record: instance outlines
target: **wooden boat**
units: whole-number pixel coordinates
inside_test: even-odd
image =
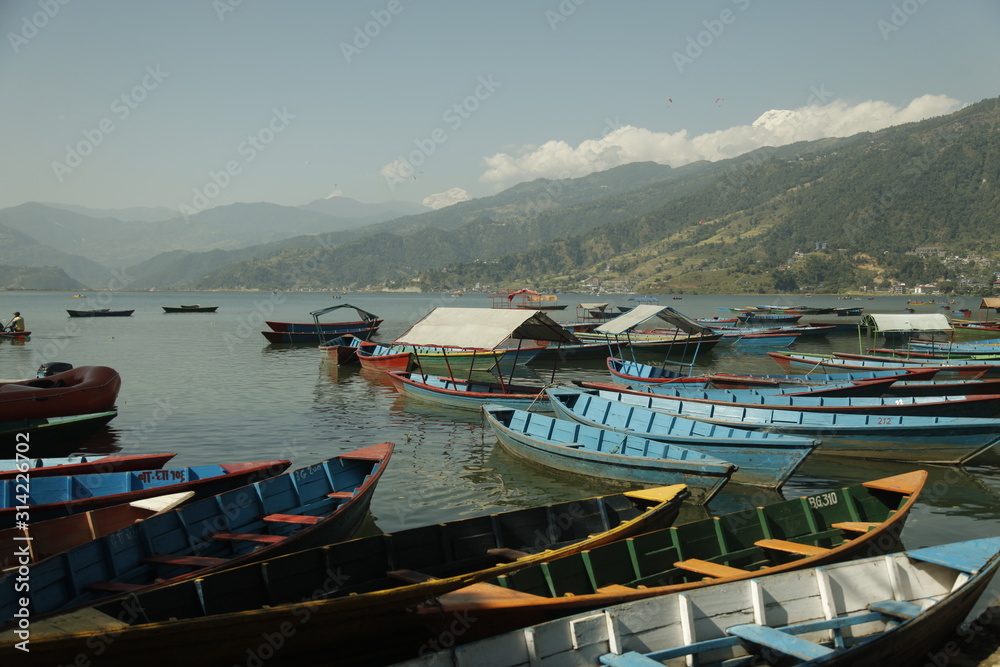
[[[860,316],[863,314],[864,308],[862,307],[846,307],[842,308],[836,308],[832,311],[838,316],[847,317]]]
[[[368,370],[386,373],[393,371],[407,371],[413,362],[413,356],[411,352],[405,351],[397,351],[388,347],[369,343],[365,343],[358,348],[356,356],[362,367]]]
[[[176,453],[166,453],[164,454],[144,454],[81,456],[50,458],[27,458],[23,456],[12,460],[0,460],[0,479],[11,479],[22,473],[32,478],[68,475],[122,472],[140,470],[153,470],[162,468]]]
[[[32,332],[29,329],[24,331],[0,331],[0,340],[24,340],[30,337]]]
[[[606,440],[631,436],[642,442],[649,440],[693,450],[736,465],[732,478],[736,483],[779,489],[819,444],[819,440],[751,430],[730,425],[725,426],[679,416],[660,414],[648,408],[616,402],[611,397],[570,388],[548,388],[546,392],[555,415],[567,423],[603,430],[605,433],[586,431],[591,438]],[[559,424],[560,433],[570,431],[570,426]]]
[[[104,412],[113,410],[121,385],[121,379],[117,371],[105,366],[82,366],[48,376],[20,381],[0,383],[0,422],[57,417]]]
[[[765,389],[752,393],[748,390],[703,390],[699,396],[693,392],[685,392],[683,400],[689,404],[704,403],[740,408],[766,408],[789,411],[856,413],[880,415],[910,415],[990,418],[1000,416],[1000,395],[897,396],[885,398],[866,396],[823,396],[823,389],[812,388],[813,392],[771,393]],[[630,387],[616,383],[578,381],[579,386],[591,389],[615,391],[624,394],[653,395],[665,400],[679,397],[672,385],[638,385]],[[871,382],[888,382],[887,379]]]
[[[1000,364],[996,360],[984,359],[944,359],[892,357],[872,354],[849,353],[835,352],[833,356],[851,362],[863,361],[870,362],[876,362],[880,361],[905,367],[937,367],[943,369],[941,372],[949,371],[960,376],[970,379],[977,379],[981,377],[995,377],[1000,371]]]
[[[414,366],[425,374],[442,374],[455,378],[459,371],[484,370],[507,373],[534,360],[544,347],[536,342],[553,342],[580,343],[575,335],[557,323],[546,312],[510,309],[450,308],[437,307],[401,334],[388,346],[399,352],[412,352],[414,359]]]
[[[116,409],[97,413],[57,417],[39,418],[0,422],[0,458],[16,458],[16,450],[18,442],[23,443],[27,437],[33,452],[51,456],[67,455],[77,450],[86,442],[88,438],[118,415]]]
[[[148,498],[45,521],[32,522],[25,527],[17,527],[0,530],[0,571],[19,566],[22,557],[26,554],[30,562],[34,563],[92,541],[164,511],[170,510],[190,500],[195,494],[190,491]]]
[[[529,310],[563,310],[568,306],[555,303],[559,300],[557,295],[547,295],[528,289],[502,291],[491,295],[493,309],[507,309],[511,308]],[[520,297],[516,302],[514,297]]]
[[[652,667],[667,664],[695,664],[704,667],[759,664],[763,655],[769,664],[821,665],[832,667],[884,667],[888,665],[921,665],[937,659],[943,644],[961,628],[1000,566],[1000,538],[994,537],[906,551],[726,583],[626,603],[562,618],[431,654],[426,653],[400,666],[419,667]]]
[[[606,363],[609,371],[613,377],[622,379],[630,383],[641,384],[681,383],[705,386],[708,382],[704,377],[692,376],[668,369],[663,366],[655,366],[615,357],[607,357]]]
[[[28,505],[31,521],[39,521],[154,496],[190,490],[196,493],[196,498],[202,498],[279,474],[291,464],[289,460],[218,464],[181,468],[45,477],[30,480],[30,494],[25,504],[23,483],[19,480],[0,480],[0,529],[14,525],[18,506]]]
[[[70,317],[124,317],[131,316],[135,311],[134,309],[122,310],[112,310],[105,308],[106,309],[86,310],[74,310],[66,309]]]
[[[579,393],[589,396],[588,400],[561,401],[562,396],[571,395],[572,391],[560,389],[557,396],[554,389],[549,391],[550,403],[557,415],[589,424],[621,430],[634,420],[636,434],[650,436],[663,428],[672,427],[677,416],[743,430],[756,430],[804,438],[813,438],[822,442],[815,454],[919,463],[964,464],[980,456],[988,456],[1000,441],[995,419],[913,416],[892,416],[833,412],[829,413],[752,408],[703,403],[692,403],[678,399],[600,390]],[[644,413],[635,415],[631,409],[663,413],[664,418]],[[563,404],[573,412],[563,412]],[[607,405],[608,400],[622,405]],[[660,426],[664,420],[668,426]]]
[[[344,303],[310,312],[313,319],[313,323],[265,321],[271,330],[261,332],[270,343],[321,343],[328,339],[347,334],[351,334],[365,340],[371,338],[378,330],[383,320],[376,315],[352,305]],[[320,318],[328,313],[345,308],[355,310],[359,319],[345,322],[321,322]]]
[[[339,365],[346,365],[358,362],[357,355],[362,339],[356,337],[351,334],[346,334],[342,336],[338,336],[320,343],[318,349],[326,353],[329,359]]]
[[[777,375],[779,374],[757,375],[750,375],[727,373],[710,373],[703,376],[716,388],[751,388],[763,386],[781,387],[810,386],[844,382],[861,382],[889,378],[894,378],[898,382],[931,380],[937,373],[937,369],[906,370],[862,371],[836,373]]]
[[[149,661],[151,655],[164,664],[233,664],[245,661],[273,633],[279,631],[281,660],[304,665],[322,655],[324,662],[357,665],[360,652],[382,665],[407,656],[426,636],[421,626],[403,610],[428,598],[521,568],[672,525],[687,494],[686,488],[674,486],[563,502],[425,526],[313,548],[100,602],[80,613],[59,615],[49,619],[31,619],[31,658],[45,665],[68,664],[99,650],[101,667],[131,666]],[[18,638],[9,634],[0,639],[0,659],[23,654],[15,648]],[[343,646],[343,652],[329,651],[330,646]],[[113,641],[102,641],[113,631]]]
[[[535,413],[486,403],[483,407],[485,419],[500,444],[517,457],[568,473],[631,485],[654,485],[668,483],[685,483],[690,490],[692,502],[707,504],[736,472],[738,466],[700,451],[665,442],[633,437]]]
[[[986,365],[977,365],[949,363],[929,363],[907,362],[896,359],[874,358],[842,358],[840,356],[817,354],[791,353],[770,351],[765,353],[782,366],[789,369],[796,368],[814,371],[821,369],[826,372],[833,370],[842,371],[875,370],[915,370],[921,368],[936,368],[939,376],[954,376],[969,379],[978,379],[992,368]]]
[[[696,400],[720,401],[741,403],[758,401],[761,397],[784,396],[807,397],[845,397],[874,398],[883,396],[896,382],[895,378],[888,377],[860,382],[835,382],[824,384],[783,386],[759,386],[746,388],[724,387],[701,387],[690,384],[655,384],[595,383],[581,381],[580,386],[595,386],[599,388],[612,388],[625,392],[653,393],[657,395]]]
[[[761,323],[776,323],[790,324],[797,323],[803,315],[781,314],[750,312],[744,312],[737,315],[737,319],[742,322]]]
[[[927,471],[916,471],[682,524],[539,564],[436,597],[418,606],[415,611],[431,631],[438,635],[451,620],[462,616],[478,620],[461,639],[466,642],[572,614],[651,597],[689,591],[843,561],[864,555],[869,557],[894,551],[906,520],[928,479]]]
[[[54,612],[88,606],[110,595],[123,595],[163,584],[238,566],[300,549],[348,539],[366,519],[373,492],[392,455],[393,443],[382,443],[335,457],[185,505],[117,531],[30,566],[31,594],[28,607],[33,622]],[[0,581],[0,623],[9,623],[18,608],[18,595],[13,578]]]
[[[162,306],[163,310],[167,313],[196,312],[215,312],[219,307],[217,306],[183,305],[179,306]]]
[[[669,394],[668,389],[676,389],[684,395],[697,397],[700,391],[711,396],[717,391],[726,391],[735,401],[739,391],[752,391],[759,395],[763,393],[796,395],[853,396],[880,396],[896,382],[896,375],[879,378],[869,378],[862,382],[847,380],[827,383],[783,382],[777,380],[758,382],[751,378],[746,378],[749,382],[739,387],[733,385],[740,383],[726,384],[725,379],[716,386],[712,379],[719,375],[689,377],[660,367],[609,358],[608,366],[614,378],[623,380],[622,391],[632,388],[642,390],[646,387],[655,393]]]
[[[392,371],[388,376],[396,390],[407,396],[432,403],[467,409],[480,410],[485,403],[491,403],[507,407],[517,407],[523,409],[548,410],[548,400],[543,386],[530,386],[501,382],[488,382],[435,376],[402,371]]]

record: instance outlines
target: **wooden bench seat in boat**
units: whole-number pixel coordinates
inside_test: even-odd
[[[153,554],[144,558],[143,561],[149,563],[192,567],[201,568],[222,565],[229,561],[229,558],[217,557],[181,556],[169,554]]]
[[[419,572],[407,569],[400,569],[385,572],[387,577],[408,583],[416,584],[437,579],[434,576]]]
[[[147,586],[127,583],[102,581],[95,581],[85,585],[88,590],[101,591],[113,593],[132,592],[148,587]]]
[[[748,571],[743,569],[728,566],[698,559],[686,559],[686,560],[675,562],[673,566],[689,571],[713,577],[725,577],[741,575],[748,573]]]
[[[251,533],[237,533],[221,532],[210,535],[213,539],[217,539],[233,541],[245,541],[265,543],[276,544],[288,539],[286,536]]]
[[[798,555],[811,556],[821,555],[831,550],[826,548],[792,542],[783,540],[771,539],[762,539],[754,542],[755,545],[763,548],[775,550]]]
[[[763,646],[786,655],[792,656],[801,660],[811,660],[823,657],[835,651],[833,649],[771,627],[753,624],[745,624],[730,627],[726,629],[727,633],[749,642]]]
[[[842,530],[862,533],[866,533],[870,530],[876,528],[882,524],[878,522],[860,522],[849,521],[845,522],[840,522],[831,524],[831,527]]]
[[[270,514],[261,518],[265,522],[313,525],[322,521],[321,517],[309,515]]]

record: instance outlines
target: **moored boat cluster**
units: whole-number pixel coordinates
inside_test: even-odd
[[[218,664],[598,665],[726,664],[768,654],[803,664],[882,664],[889,653],[903,665],[940,645],[974,606],[1000,563],[1000,539],[981,539],[895,553],[906,521],[928,481],[923,465],[955,465],[997,459],[1000,359],[983,343],[967,348],[911,338],[906,354],[886,351],[818,358],[768,351],[790,374],[695,373],[694,357],[724,342],[725,330],[660,305],[643,303],[599,322],[560,324],[543,308],[437,308],[387,344],[370,341],[383,320],[348,304],[312,313],[314,324],[268,323],[283,343],[318,343],[325,360],[385,372],[398,392],[416,401],[478,411],[500,447],[533,464],[622,487],[616,493],[355,538],[396,446],[376,443],[292,471],[287,460],[164,469],[173,455],[19,458],[17,433],[42,434],[52,420],[87,414],[113,414],[120,378],[105,367],[43,369],[39,378],[0,385],[0,408],[8,427],[11,465],[0,467],[0,560],[0,656],[43,664],[133,665],[152,656],[165,663]],[[708,506],[728,483],[779,491],[808,456],[894,461],[912,465],[910,471],[688,522],[679,520],[682,503]],[[610,377],[563,381],[558,366],[571,358],[605,358]],[[754,348],[831,330],[741,333]],[[359,312],[356,330],[320,324],[320,315],[346,306]],[[548,382],[527,382],[516,374],[526,366],[552,369]],[[664,355],[660,366],[638,362],[636,350]],[[18,475],[31,474],[31,494],[18,488]],[[21,424],[9,418],[31,407],[37,411]],[[53,443],[79,442],[80,433],[53,437]],[[32,510],[30,528],[17,518],[24,505]]]

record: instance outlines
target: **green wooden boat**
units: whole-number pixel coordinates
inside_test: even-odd
[[[907,515],[927,481],[928,472],[919,470],[855,485],[675,526],[537,564],[429,599],[415,610],[431,634],[444,632],[456,617],[477,619],[460,641],[486,637],[561,617],[624,602],[796,569],[808,568],[853,558],[886,553],[895,549]]]

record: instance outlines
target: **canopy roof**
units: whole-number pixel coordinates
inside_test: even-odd
[[[609,306],[609,303],[581,303],[578,307],[590,310],[594,310],[598,309],[603,310]]]
[[[876,331],[951,331],[952,327],[947,316],[939,313],[931,314],[895,314],[873,313],[864,316],[860,322],[861,326],[871,327]]]
[[[314,311],[310,313],[317,322],[319,317],[329,312],[344,308],[354,309],[362,320],[375,320],[380,318],[376,315],[366,311],[350,304],[344,303]]]
[[[473,308],[459,308],[437,307],[394,340],[396,344],[447,346],[482,349],[496,349],[508,338],[567,343],[581,343],[577,337],[541,311]]]
[[[617,335],[623,333],[651,319],[656,318],[686,333],[693,334],[711,335],[714,333],[712,329],[682,314],[671,307],[654,305],[638,305],[630,310],[602,324],[593,330],[596,332]]]
[[[981,309],[1000,309],[1000,298],[994,297],[984,297],[979,307]]]

